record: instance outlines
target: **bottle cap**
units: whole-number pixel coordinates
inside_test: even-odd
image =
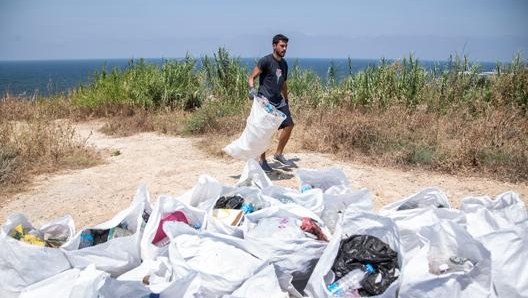
[[[244,204],[241,206],[241,210],[242,210],[244,214],[248,214],[253,212],[254,210],[251,204]]]
[[[375,272],[374,267],[370,264],[366,264],[365,267],[365,272],[367,272],[369,274],[373,274]]]
[[[336,294],[342,293],[342,289],[340,289],[338,283],[335,282],[327,286],[327,288],[331,293]]]

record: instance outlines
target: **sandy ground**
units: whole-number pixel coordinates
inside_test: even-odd
[[[209,156],[197,147],[197,139],[174,137],[152,133],[145,133],[123,138],[112,138],[97,131],[103,123],[97,122],[76,124],[76,130],[82,137],[88,137],[88,142],[99,149],[106,149],[112,152],[119,151],[120,155],[108,157],[105,164],[91,168],[37,177],[33,185],[28,191],[3,199],[4,203],[0,211],[0,220],[3,224],[8,216],[17,213],[25,214],[32,224],[36,227],[63,216],[71,215],[75,222],[76,228],[91,226],[107,221],[120,211],[128,207],[137,189],[142,183],[147,186],[151,196],[151,201],[153,205],[161,194],[178,197],[196,184],[200,175],[206,174],[229,186],[237,182],[245,164],[245,162],[229,158],[221,159]],[[453,207],[458,207],[460,200],[470,196],[487,196],[494,198],[507,190],[517,192],[526,204],[528,196],[528,183],[512,184],[485,179],[450,176],[421,171],[403,171],[334,160],[331,155],[317,153],[287,152],[286,157],[295,159],[299,168],[319,169],[338,168],[344,171],[353,189],[366,188],[372,192],[376,211],[386,204],[407,197],[420,191],[427,187],[437,187],[447,195]],[[287,187],[298,188],[298,182],[294,170],[288,174],[271,177],[274,184]]]

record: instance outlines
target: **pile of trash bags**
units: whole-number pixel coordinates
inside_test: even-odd
[[[323,169],[297,169],[298,190],[274,185],[255,160],[248,160],[238,182],[233,185],[224,185],[208,175],[201,175],[194,186],[179,197],[160,196],[153,204],[146,186],[140,184],[129,206],[105,222],[76,229],[71,216],[65,216],[35,228],[23,214],[12,214],[1,227],[0,242],[0,297],[113,297],[336,297],[528,297],[528,273],[524,262],[528,257],[528,216],[523,202],[515,192],[506,192],[493,199],[484,196],[463,198],[458,209],[451,208],[446,195],[436,188],[428,188],[373,212],[372,192],[366,189],[352,189],[343,172],[337,168]]]

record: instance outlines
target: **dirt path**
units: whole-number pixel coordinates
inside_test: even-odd
[[[151,203],[155,202],[160,194],[176,197],[193,187],[200,175],[206,174],[227,185],[235,184],[244,167],[244,162],[228,158],[220,159],[209,157],[202,151],[195,147],[196,140],[191,138],[183,138],[147,133],[121,138],[111,138],[97,131],[102,124],[98,122],[90,122],[76,125],[77,132],[84,137],[89,136],[88,142],[100,149],[107,149],[113,152],[119,151],[120,155],[109,157],[106,164],[91,168],[38,177],[30,190],[10,197],[0,210],[0,222],[4,223],[8,215],[16,213],[24,213],[35,227],[67,214],[73,216],[77,229],[98,224],[111,218],[118,212],[128,207],[136,190],[141,183],[146,184],[151,194]],[[457,207],[460,200],[466,197],[486,195],[493,198],[506,191],[516,191],[526,203],[528,195],[528,183],[513,184],[478,178],[464,178],[419,171],[402,171],[333,160],[331,155],[311,153],[293,153],[286,154],[291,158],[299,158],[297,164],[300,168],[323,169],[334,167],[342,169],[354,189],[366,188],[373,193],[376,210],[388,203],[404,198],[428,187],[437,187],[446,193],[453,207]],[[287,187],[298,188],[298,182],[293,172],[282,179],[272,179],[275,184]]]

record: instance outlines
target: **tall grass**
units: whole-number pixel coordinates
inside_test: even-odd
[[[109,72],[105,69],[95,75],[93,83],[86,87],[82,86],[72,93],[72,104],[76,108],[100,115],[113,115],[123,107],[140,107],[151,110],[162,108],[173,108],[191,110],[201,106],[203,95],[199,77],[194,70],[196,61],[190,57],[188,57],[182,61],[164,61],[161,68],[147,63],[142,59],[137,61],[131,60],[125,70],[120,71],[114,68]]]

